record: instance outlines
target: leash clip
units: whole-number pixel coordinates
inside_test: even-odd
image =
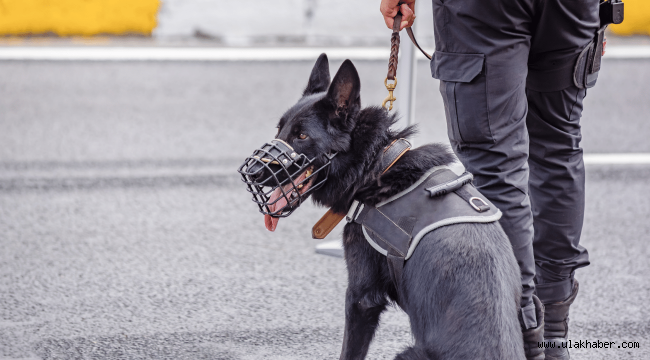
[[[397,100],[396,99],[393,94],[394,89],[395,90],[397,82],[397,78],[395,75],[394,83],[390,84],[388,84],[388,78],[385,78],[384,82],[385,86],[389,93],[389,94],[384,100],[382,103],[383,108],[388,110],[388,111],[392,110],[393,106],[393,102]],[[387,102],[391,102],[389,108],[385,107]]]

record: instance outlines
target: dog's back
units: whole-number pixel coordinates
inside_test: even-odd
[[[509,241],[497,222],[485,224],[459,224],[442,227],[426,235],[404,268],[404,291],[402,305],[410,318],[412,331],[416,346],[401,355],[405,359],[524,359],[522,336],[518,322],[518,312],[521,287],[518,276],[519,270]]]

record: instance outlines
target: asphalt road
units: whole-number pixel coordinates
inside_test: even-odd
[[[342,335],[346,273],[342,259],[315,254],[309,229],[324,211],[309,204],[279,223],[276,233],[269,233],[235,173],[236,165],[258,145],[272,138],[276,120],[302,91],[312,64],[307,62],[193,63],[117,62],[7,62],[0,62],[0,312],[0,359],[143,359],[329,359],[338,357]],[[650,198],[644,194],[650,166],[592,165],[587,168],[587,211],[582,243],[590,250],[592,265],[577,272],[582,288],[571,313],[571,340],[638,342],[639,349],[582,349],[571,352],[574,359],[647,359],[650,346],[648,260]],[[589,90],[583,120],[584,148],[587,153],[650,152],[648,112],[650,108],[650,60],[606,60],[597,88]],[[429,77],[427,63],[419,63],[417,111],[421,132],[415,143],[446,140],[444,117],[437,82]],[[411,341],[406,315],[393,308],[385,316],[368,358],[390,358]],[[362,102],[377,105],[383,98],[384,62],[356,61],[362,80]]]

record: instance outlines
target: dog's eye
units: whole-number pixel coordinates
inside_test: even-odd
[[[307,138],[308,136],[305,134],[301,133],[299,136],[299,138],[303,140]]]

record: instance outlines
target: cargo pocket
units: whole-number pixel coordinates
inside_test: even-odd
[[[440,79],[440,89],[445,107],[449,139],[464,143],[483,143],[494,142],[490,127],[487,97],[487,86],[484,68],[485,54],[473,54],[451,53],[436,51],[430,65],[433,78]]]

